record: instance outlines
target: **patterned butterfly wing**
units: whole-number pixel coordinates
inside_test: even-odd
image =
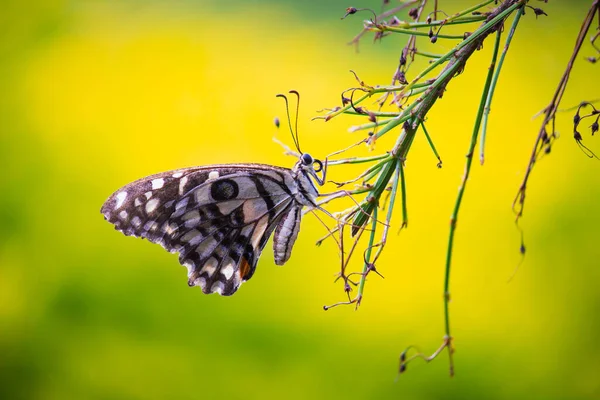
[[[106,219],[124,234],[143,238],[162,245],[167,251],[180,253],[179,260],[188,270],[188,285],[201,287],[204,293],[233,294],[241,284],[253,275],[259,256],[273,230],[292,216],[298,215],[299,206],[295,202],[291,188],[296,186],[290,170],[264,165],[246,164],[199,167],[167,172],[147,177],[126,185],[110,196],[101,209]]]

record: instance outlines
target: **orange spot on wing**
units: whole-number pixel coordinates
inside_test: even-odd
[[[240,275],[243,281],[245,279],[247,275],[250,271],[250,265],[248,261],[245,257],[242,257],[239,272],[240,270]]]

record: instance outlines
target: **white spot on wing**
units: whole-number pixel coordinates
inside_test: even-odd
[[[140,198],[136,198],[134,202],[134,205],[137,207],[141,206],[143,202],[142,201]]]
[[[135,227],[137,228],[138,227],[141,225],[141,220],[138,216],[134,216],[131,221],[131,224]]]
[[[218,263],[216,259],[212,256],[204,265],[201,270],[201,273],[205,273],[210,277],[213,275],[216,269]]]
[[[157,199],[151,199],[146,203],[146,207],[145,208],[147,213],[150,213],[154,211],[157,207],[159,203],[159,200]]]
[[[152,180],[152,189],[154,190],[162,188],[164,185],[164,179],[160,178],[159,178]]]
[[[196,286],[200,286],[200,288],[204,291],[206,284],[206,279],[203,277],[199,277],[194,281],[194,285]]]
[[[182,172],[178,172],[176,173],[175,173],[171,176],[174,178],[181,178],[179,177],[183,176],[183,173]]]
[[[190,262],[187,262],[183,263],[183,266],[186,267],[186,268],[188,272],[188,276],[189,276],[193,273],[194,269],[194,264]],[[194,284],[196,284],[195,281]]]
[[[224,288],[222,283],[220,282],[215,282],[210,289],[211,293],[219,293],[217,294],[222,295],[223,288]]]
[[[180,180],[179,185],[179,194],[182,195],[184,194],[185,187],[187,183],[188,179],[187,176],[185,176]]]
[[[144,194],[146,198],[146,199],[150,199],[152,196],[152,191],[149,191]]]
[[[221,272],[228,281],[233,275],[234,271],[233,265],[232,263],[228,263],[226,266],[221,269]]]
[[[127,219],[128,215],[127,211],[124,210],[119,213],[119,217],[124,220]]]
[[[216,171],[211,171],[208,176],[208,179],[217,179],[219,176],[219,172],[215,170]]]
[[[125,191],[121,191],[123,192],[119,192],[116,196],[116,200],[115,209],[119,209],[123,204],[127,196],[127,192]]]

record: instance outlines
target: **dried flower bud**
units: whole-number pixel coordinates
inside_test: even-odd
[[[406,85],[404,84],[408,84],[408,82],[406,79],[405,74],[403,71],[399,71],[396,75],[395,77],[396,81],[397,81],[401,84]]]
[[[416,8],[412,8],[408,13],[409,16],[415,20],[418,18],[418,9]]]
[[[404,350],[400,355],[400,362],[403,363],[406,361],[407,351],[409,349]]]
[[[358,10],[354,7],[348,7],[346,10],[346,12],[342,18],[340,19],[344,19],[349,15],[355,14]]]
[[[573,119],[574,124],[576,127],[579,123],[581,119],[578,111],[574,116]]]
[[[548,16],[542,9],[538,8],[533,8],[534,12],[536,16],[536,18],[541,15]]]
[[[591,127],[592,137],[597,131],[598,133],[599,127],[599,123],[597,119],[590,127]]]

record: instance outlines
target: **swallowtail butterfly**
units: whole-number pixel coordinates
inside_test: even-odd
[[[289,258],[300,227],[302,207],[318,208],[316,200],[319,194],[314,182],[323,185],[325,177],[325,169],[321,161],[313,159],[308,153],[301,153],[297,133],[291,132],[296,146],[301,155],[292,169],[259,164],[237,164],[194,167],[165,172],[143,178],[124,186],[111,195],[101,208],[103,216],[125,235],[140,237],[161,245],[170,252],[179,254],[179,262],[188,269],[188,286],[200,286],[204,294],[215,293],[228,296],[234,294],[242,283],[252,277],[262,250],[273,233],[274,258],[277,265],[283,265]]]

